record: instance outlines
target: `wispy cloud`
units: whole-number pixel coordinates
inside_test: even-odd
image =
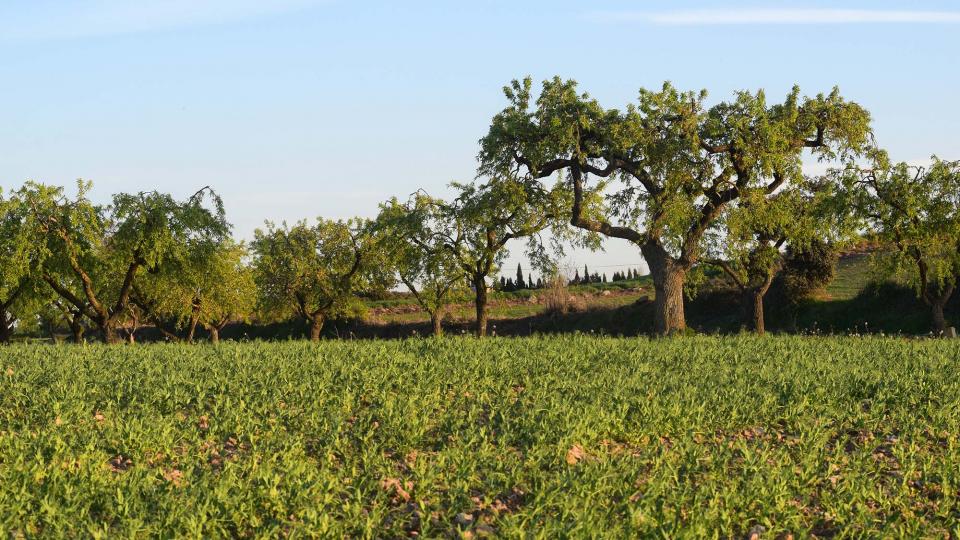
[[[960,11],[871,10],[845,9],[699,9],[697,10],[678,10],[649,12],[635,11],[594,12],[589,15],[592,19],[605,22],[641,22],[662,25],[742,25],[765,24],[827,24],[912,23],[927,24],[960,23]]]
[[[186,27],[230,23],[258,17],[295,11],[326,3],[326,0],[175,0],[153,1],[125,0],[36,0],[29,2],[11,2],[0,5],[0,39],[61,39],[158,31]]]

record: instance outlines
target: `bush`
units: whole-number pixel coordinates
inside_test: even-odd
[[[816,292],[821,290],[833,280],[838,259],[838,253],[834,246],[828,243],[814,240],[811,244],[800,249],[788,247],[783,273],[783,284],[786,297],[790,303],[796,305],[808,299]]]

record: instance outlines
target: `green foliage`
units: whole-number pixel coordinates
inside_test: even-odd
[[[640,89],[638,103],[628,105],[625,110],[605,109],[587,94],[577,94],[575,81],[546,80],[535,105],[531,105],[531,82],[529,78],[504,89],[510,105],[494,117],[488,135],[481,140],[481,173],[523,171],[536,178],[566,169],[575,175],[619,178],[622,187],[609,193],[606,205],[600,205],[599,192],[604,185],[584,191],[584,227],[641,243],[650,237],[664,244],[671,252],[696,258],[704,228],[717,217],[716,212],[733,199],[774,194],[780,186],[801,182],[801,152],[807,147],[821,161],[857,154],[865,148],[869,133],[869,114],[858,105],[844,100],[837,90],[811,98],[801,98],[797,87],[779,104],[768,105],[764,92],[738,92],[733,100],[705,108],[706,92],[681,92],[668,83],[659,91]],[[601,231],[591,223],[608,221],[635,231]]]
[[[47,255],[39,240],[39,228],[30,209],[32,201],[30,188],[23,188],[6,196],[0,191],[0,342],[9,341],[15,324],[29,324],[32,317],[37,314],[49,300],[50,293],[42,279],[42,264]]]
[[[879,153],[875,156],[873,168],[867,170],[849,169],[835,173],[843,176],[851,190],[857,194],[855,199],[865,223],[880,233],[882,239],[897,248],[887,252],[886,266],[890,273],[899,274],[913,284],[920,296],[929,302],[935,302],[935,297],[954,287],[960,274],[960,162],[943,161],[935,157],[929,169],[911,166],[905,163],[891,164],[885,154]]]
[[[455,249],[456,240],[449,234],[450,224],[445,213],[444,202],[419,192],[403,203],[394,197],[382,205],[376,223],[377,234],[381,235],[389,267],[395,269],[401,283],[405,285],[419,304],[433,318],[442,316],[448,304],[462,297],[466,291],[467,275]]]
[[[559,240],[564,236],[561,226],[563,209],[566,203],[566,193],[561,184],[547,190],[539,183],[507,176],[494,178],[482,183],[452,183],[458,195],[452,202],[442,207],[444,218],[454,232],[447,234],[446,240],[468,275],[488,277],[497,273],[502,262],[509,254],[505,247],[510,240],[527,238],[527,255],[535,267],[546,273],[553,269],[555,256],[563,252]],[[553,228],[552,245],[547,246],[540,234],[548,228]]]
[[[91,184],[79,181],[77,197],[68,200],[60,189],[50,190],[42,186],[28,185],[37,201],[31,209],[39,226],[47,256],[44,260],[44,279],[60,296],[99,327],[106,341],[114,341],[116,327],[131,307],[130,298],[142,271],[162,271],[165,265],[178,265],[189,256],[191,246],[197,243],[222,241],[229,233],[221,199],[211,190],[205,187],[184,201],[178,201],[168,194],[153,192],[114,195],[110,206],[94,205],[86,196]]]
[[[170,319],[180,327],[187,327],[190,331],[189,339],[197,324],[209,329],[222,329],[229,321],[246,321],[253,314],[257,299],[257,289],[252,270],[245,262],[248,256],[245,244],[226,239],[221,242],[195,241],[189,243],[186,256],[145,275],[140,285],[135,288],[135,301],[157,319],[158,324]]]
[[[833,279],[838,258],[836,247],[826,242],[814,241],[803,247],[789,246],[786,255],[784,273],[784,287],[787,300],[792,304],[798,304],[810,298],[813,293],[822,289]]]
[[[960,348],[956,341],[879,338],[726,337],[641,340],[564,337],[501,340],[427,340],[223,345],[219,348],[166,345],[143,347],[14,347],[4,350],[0,379],[0,530],[14,537],[408,537],[413,530],[422,538],[491,534],[504,538],[542,537],[685,538],[724,534],[738,539],[760,524],[766,536],[888,538],[947,537],[958,527],[955,486],[960,484],[960,372],[955,367]]]
[[[280,227],[268,222],[265,229],[257,229],[251,246],[254,257],[254,278],[260,291],[260,308],[266,316],[284,317],[294,314],[312,322],[319,316],[323,319],[356,317],[362,314],[364,306],[357,295],[387,289],[391,284],[389,269],[380,264],[383,253],[369,222],[357,219],[335,221],[318,218],[313,226],[302,220],[291,227],[285,224]]]

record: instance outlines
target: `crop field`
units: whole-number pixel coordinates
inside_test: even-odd
[[[698,337],[674,339],[615,339],[572,335],[546,338],[260,343],[225,343],[218,346],[10,346],[0,351],[0,529],[6,537],[473,537],[806,537],[955,537],[960,536],[960,345],[957,341],[854,337]]]

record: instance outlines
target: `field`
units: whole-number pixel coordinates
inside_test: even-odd
[[[357,341],[224,344],[217,346],[154,345],[135,347],[11,346],[0,357],[0,532],[10,537],[458,537],[684,537],[697,536],[787,538],[960,536],[960,376],[957,341],[882,338],[702,337],[657,340],[565,336],[548,338]]]

